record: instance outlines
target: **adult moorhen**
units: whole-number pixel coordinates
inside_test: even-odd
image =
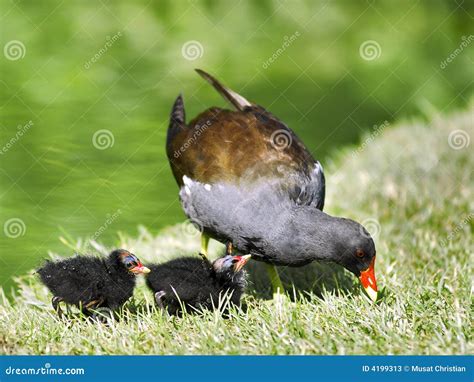
[[[113,311],[123,304],[132,296],[135,285],[135,275],[150,273],[148,268],[143,266],[139,259],[133,254],[123,249],[117,249],[110,253],[107,258],[103,258],[88,256],[76,256],[58,261],[47,261],[42,267],[37,270],[41,280],[53,294],[52,305],[60,318],[63,313],[59,304],[62,300],[67,304],[77,305],[85,315],[90,315],[90,309],[107,308]]]
[[[212,310],[219,307],[219,303],[227,293],[231,304],[239,305],[246,282],[245,273],[242,269],[251,255],[241,256],[235,256],[227,255],[216,260],[212,264],[206,259],[200,259],[196,257],[185,257],[174,259],[163,264],[149,265],[151,272],[146,281],[148,286],[154,293],[157,306],[166,310],[171,314],[180,314],[184,308],[190,313],[204,309]]]
[[[340,264],[357,276],[368,294],[374,301],[378,297],[374,268],[376,251],[374,243],[368,232],[358,223],[349,219],[334,217],[322,212],[325,194],[325,181],[322,167],[292,130],[264,108],[251,102],[223,85],[209,74],[195,70],[237,109],[234,111],[213,107],[201,113],[190,122],[186,123],[183,99],[180,94],[172,107],[167,138],[167,155],[175,178],[180,188],[181,204],[186,214],[202,231],[202,254],[206,257],[209,237],[225,243],[232,243],[238,251],[251,254],[253,258],[271,264],[268,268],[274,293],[284,290],[274,265],[302,266],[315,260],[330,261]]]

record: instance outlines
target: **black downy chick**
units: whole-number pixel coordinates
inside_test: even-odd
[[[216,260],[212,264],[206,260],[193,257],[178,258],[162,264],[150,265],[151,273],[147,278],[147,285],[154,293],[157,306],[166,310],[171,314],[180,314],[184,305],[187,312],[198,311],[204,309],[212,310],[218,307],[220,299],[227,293],[231,304],[239,305],[246,283],[246,274],[242,269],[249,259],[251,255],[239,256],[227,255]]]
[[[149,269],[143,266],[139,259],[134,254],[122,249],[116,249],[105,258],[101,258],[89,256],[76,256],[58,261],[47,261],[42,267],[37,270],[41,280],[53,294],[52,304],[58,315],[62,318],[62,311],[59,305],[61,301],[79,307],[85,315],[89,315],[89,309],[107,308],[113,311],[123,304],[132,296],[136,280],[136,275],[150,273]]]

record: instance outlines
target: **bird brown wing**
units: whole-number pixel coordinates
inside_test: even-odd
[[[321,210],[324,199],[324,179],[321,168],[300,140],[291,130],[262,108],[251,106],[242,111],[232,111],[213,107],[202,113],[187,125],[180,128],[168,142],[167,151],[172,171],[179,186],[183,185],[183,175],[207,185],[222,182],[249,184],[258,181],[279,181],[280,185],[294,199],[303,204],[316,204]]]
[[[179,186],[183,186],[183,175],[205,184],[212,184],[220,182],[238,183],[242,185],[249,185],[258,181],[269,181],[277,183],[279,188],[284,190],[295,201],[302,204],[314,204],[318,209],[323,209],[325,190],[324,174],[321,167],[298,137],[281,121],[262,107],[249,102],[243,97],[223,85],[213,77],[201,70],[196,71],[238,110],[232,111],[215,107],[207,109],[186,125],[184,104],[181,95],[177,98],[172,110],[167,140],[167,153],[172,171]]]

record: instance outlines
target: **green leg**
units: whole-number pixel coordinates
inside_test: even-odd
[[[203,259],[207,260],[208,258],[208,248],[210,237],[203,233],[201,235],[201,249],[200,254]]]
[[[273,293],[273,297],[274,299],[284,293],[284,288],[280,278],[278,274],[277,268],[274,265],[266,264],[267,270],[272,286]]]

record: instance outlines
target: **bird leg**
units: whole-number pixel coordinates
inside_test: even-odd
[[[277,269],[274,265],[268,264],[266,264],[267,272],[270,279],[272,285],[273,297],[275,299],[279,298],[284,292],[284,288],[278,273]]]
[[[208,247],[210,238],[204,233],[202,233],[201,236],[201,247],[200,256],[205,260],[209,259],[208,258]]]
[[[105,301],[104,296],[97,299],[90,301],[83,307],[83,311],[86,315],[91,317],[92,319],[104,324],[109,324],[111,320],[115,319],[113,307],[111,306],[101,307]]]
[[[87,303],[84,307],[84,309],[88,310],[92,308],[92,309],[100,307],[100,305],[102,305],[104,301],[104,298],[102,297],[96,300],[93,300]]]
[[[165,308],[163,302],[163,298],[166,294],[166,292],[162,291],[159,291],[154,294],[156,304],[160,309],[164,309]]]
[[[52,298],[52,306],[53,308],[56,312],[59,318],[62,319],[64,314],[59,304],[62,300],[63,302],[63,298],[56,296]]]
[[[232,256],[233,252],[233,245],[231,241],[230,241],[226,243],[226,254]]]
[[[80,308],[81,312],[86,316],[90,316],[94,314],[90,311],[91,309],[93,310],[98,308],[103,304],[104,300],[102,297],[95,300],[90,301],[85,304],[84,305],[81,301]]]

